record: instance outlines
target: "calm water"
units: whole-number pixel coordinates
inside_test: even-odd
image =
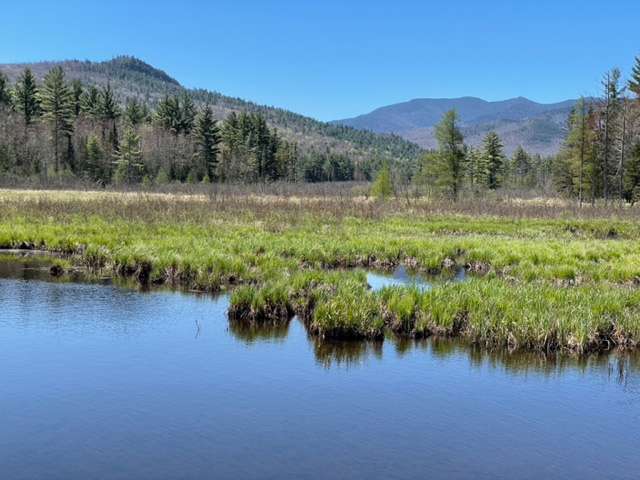
[[[450,342],[398,343],[313,343],[297,320],[277,331],[241,328],[226,321],[226,300],[171,293],[142,294],[110,286],[45,282],[17,278],[0,280],[0,479],[280,479],[353,478],[357,479],[522,478],[638,478],[640,462],[640,383],[637,357],[595,357],[585,361],[566,359],[554,363],[532,356],[482,353]]]
[[[466,271],[462,268],[449,277],[437,276],[430,277],[412,273],[403,266],[399,266],[393,272],[383,272],[373,271],[367,272],[367,281],[372,290],[377,291],[387,287],[402,286],[412,286],[422,291],[426,291],[438,286],[444,282],[460,282],[466,279]]]

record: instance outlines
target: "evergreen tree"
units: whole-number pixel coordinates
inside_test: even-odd
[[[472,190],[477,191],[486,184],[487,173],[486,168],[481,152],[474,148],[470,147],[466,150],[465,159],[465,176]]]
[[[81,81],[76,79],[72,81],[71,86],[72,93],[73,99],[73,108],[74,116],[77,117],[79,116],[82,110],[82,98],[84,93],[84,89]]]
[[[102,184],[107,183],[110,179],[106,168],[104,153],[98,139],[95,135],[91,135],[87,140],[86,146],[87,168],[87,174],[91,180],[98,182]]]
[[[107,84],[100,93],[99,102],[99,110],[101,115],[103,119],[107,120],[112,121],[116,119],[120,116],[120,109],[110,84]]]
[[[613,140],[615,132],[619,101],[619,96],[621,92],[619,85],[620,75],[620,71],[616,68],[606,74],[602,82],[604,97],[602,104],[599,136],[600,170],[602,175],[603,195],[606,202],[609,198],[610,192],[611,162],[613,154]]]
[[[271,181],[276,180],[280,177],[279,164],[277,158],[277,154],[280,143],[280,139],[277,130],[270,131],[265,122],[265,136],[263,137],[264,145],[262,153],[261,151],[263,166],[263,177]]]
[[[30,69],[26,68],[16,83],[14,91],[15,107],[18,111],[22,113],[25,127],[31,125],[33,121],[40,113],[40,106],[38,98],[38,91],[35,77]]]
[[[464,177],[465,157],[466,153],[462,134],[457,125],[457,114],[453,109],[444,114],[443,118],[436,128],[435,135],[438,142],[438,150],[435,155],[426,155],[423,159],[423,178],[427,178],[429,182],[442,189],[457,201]]]
[[[179,102],[180,108],[179,107],[180,115],[180,131],[186,135],[190,134],[193,128],[196,116],[196,110],[195,106],[191,97],[188,93],[184,93],[182,97],[182,101]]]
[[[516,150],[513,155],[513,173],[519,178],[526,178],[530,174],[531,170],[531,160],[528,154],[521,145]]]
[[[95,120],[100,118],[101,105],[100,90],[96,86],[92,85],[86,90],[82,93],[80,101],[80,105],[81,111],[87,115]]]
[[[72,91],[65,82],[64,72],[61,67],[55,67],[45,76],[42,88],[39,93],[39,97],[44,118],[46,119],[50,127],[51,137],[53,143],[55,164],[54,163],[55,172],[58,173],[60,169],[60,143],[62,138],[66,138],[70,143],[70,136],[73,131],[74,108]]]
[[[554,160],[552,168],[553,183],[558,192],[568,195],[574,195],[574,179],[570,156],[566,150],[559,153]]]
[[[494,190],[500,187],[503,181],[505,165],[505,157],[503,151],[503,147],[500,139],[496,132],[489,132],[484,139],[482,152],[483,162],[485,163],[487,171],[486,186],[490,189]]]
[[[278,146],[278,149],[276,155],[276,160],[280,174],[288,181],[296,181],[298,173],[296,168],[299,162],[298,146],[293,142],[281,141]],[[338,180],[353,180],[354,167],[352,161],[343,155],[342,162],[343,166],[339,168],[345,174]],[[350,168],[350,174],[347,172]]]
[[[11,106],[11,97],[7,77],[0,71],[0,109],[7,108]]]
[[[630,120],[630,103],[625,94],[621,98],[619,108],[618,136],[616,146],[619,153],[619,159],[617,172],[619,197],[621,201],[625,199],[625,177],[627,165],[627,159],[628,155],[630,130],[629,126]]]
[[[631,78],[628,83],[629,88],[636,96],[636,97],[640,99],[640,57],[636,57],[634,66],[632,70]]]
[[[640,202],[640,142],[637,142],[631,151],[631,153],[628,166],[625,172],[625,181],[624,186],[626,199],[633,204],[639,202]]]
[[[521,187],[532,187],[534,182],[533,175],[533,167],[530,155],[526,152],[522,146],[519,146],[513,154],[512,167],[513,176],[515,181],[515,184]]]
[[[118,142],[117,119],[121,116],[120,108],[110,85],[109,83],[100,91],[99,102],[99,114],[103,124],[103,140],[106,136],[106,132],[108,132],[108,142],[115,151],[118,147]]]
[[[584,99],[580,99],[574,108],[569,120],[569,132],[565,146],[567,157],[569,163],[568,168],[571,173],[573,186],[572,190],[577,192],[580,205],[582,205],[587,188],[592,191],[596,187],[591,180],[591,176],[588,175],[592,168],[593,156],[593,139],[592,130],[589,124],[589,114],[586,103]]]
[[[165,96],[159,103],[156,112],[156,116],[157,122],[161,127],[177,136],[182,130],[182,124],[181,109],[179,99],[176,97]]]
[[[212,111],[210,107],[206,106],[197,117],[193,134],[196,146],[196,151],[195,156],[199,162],[199,170],[210,179],[214,179],[217,171],[220,139],[220,133]]]
[[[142,123],[146,119],[147,113],[142,105],[136,98],[132,98],[127,104],[125,108],[124,115],[125,119],[131,126],[135,127]]]
[[[222,127],[222,136],[224,147],[221,157],[221,164],[222,178],[227,179],[233,178],[257,181],[268,179],[273,181],[281,176],[277,152],[282,144],[276,131],[269,128],[264,117],[256,113],[248,114],[243,112],[237,115],[233,113],[228,116]]]
[[[116,160],[116,168],[114,174],[114,180],[116,184],[134,184],[140,182],[144,174],[144,168],[143,157],[140,142],[140,138],[132,128],[128,128],[125,132],[123,140],[115,156]]]

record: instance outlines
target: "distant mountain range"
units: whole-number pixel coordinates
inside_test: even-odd
[[[510,154],[520,145],[531,153],[552,154],[557,152],[565,138],[567,119],[576,100],[571,100],[550,104],[540,104],[523,97],[500,101],[491,102],[473,97],[463,97],[451,99],[418,99],[379,108],[369,113],[350,119],[338,120],[331,123],[379,133],[391,133],[396,134],[427,149],[436,147],[434,128],[446,111],[453,109],[457,111],[466,143],[475,146],[480,145],[484,136],[490,131],[495,130],[503,141],[506,152]]]
[[[166,95],[173,95],[188,91],[197,104],[207,104],[211,106],[217,119],[222,120],[233,111],[257,112],[263,115],[271,126],[276,128],[283,137],[297,142],[301,150],[331,150],[332,152],[348,154],[356,159],[377,157],[399,160],[414,160],[423,152],[419,146],[396,135],[375,133],[356,129],[346,126],[323,122],[280,108],[256,104],[242,99],[230,97],[216,92],[200,89],[188,90],[167,73],[131,56],[120,56],[111,60],[99,62],[74,60],[13,64],[0,64],[0,69],[13,83],[26,67],[30,67],[40,82],[46,73],[55,66],[62,66],[68,79],[79,79],[88,85],[105,85],[109,83],[122,104],[132,97],[147,101],[153,105]]]
[[[288,139],[297,141],[302,149],[330,149],[336,152],[349,154],[357,158],[375,157],[413,160],[421,154],[422,149],[435,148],[434,128],[447,110],[454,109],[458,112],[466,143],[476,146],[480,145],[485,134],[494,129],[502,138],[506,151],[510,154],[520,145],[532,153],[551,154],[558,152],[566,134],[566,120],[576,100],[550,104],[542,104],[520,97],[503,101],[491,102],[473,97],[450,99],[418,99],[379,108],[370,113],[356,117],[327,123],[276,107],[259,105],[249,101],[201,89],[188,90],[168,74],[134,57],[120,56],[108,61],[98,62],[73,60],[61,61],[48,61],[26,64],[0,64],[0,69],[14,82],[25,67],[30,67],[40,80],[54,66],[61,65],[70,79],[79,79],[88,84],[104,85],[109,82],[122,102],[134,97],[155,103],[165,95],[189,91],[198,103],[211,105],[217,118],[222,119],[233,111],[259,112]]]

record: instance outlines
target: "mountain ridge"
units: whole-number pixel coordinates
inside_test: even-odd
[[[394,159],[402,161],[415,161],[423,151],[419,146],[396,135],[387,133],[381,134],[355,129],[351,127],[324,122],[281,108],[256,103],[210,90],[199,88],[188,89],[167,73],[134,56],[121,55],[105,61],[75,60],[44,61],[0,64],[0,71],[6,74],[11,82],[15,81],[25,68],[31,68],[39,82],[52,67],[61,66],[69,80],[77,79],[88,85],[111,85],[121,104],[132,98],[141,99],[155,106],[164,96],[188,92],[197,104],[211,106],[215,119],[222,120],[231,112],[247,111],[261,114],[286,139],[296,141],[301,148],[332,151],[351,155],[356,159],[371,158]]]
[[[446,111],[454,109],[458,112],[460,126],[469,144],[475,146],[481,145],[482,137],[494,129],[503,139],[506,151],[511,154],[519,145],[533,153],[550,154],[557,152],[564,138],[566,121],[576,100],[571,99],[553,103],[539,103],[522,96],[496,101],[488,101],[472,95],[454,98],[415,98],[407,101],[380,107],[368,113],[347,119],[337,120],[331,123],[379,133],[391,133],[396,134],[425,148],[434,148],[436,145],[434,128]]]

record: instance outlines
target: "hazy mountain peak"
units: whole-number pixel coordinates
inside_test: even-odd
[[[520,145],[532,152],[545,154],[554,153],[560,145],[565,134],[564,129],[567,117],[576,100],[571,100],[548,104],[539,103],[522,96],[499,101],[488,101],[474,96],[466,96],[455,98],[417,98],[404,102],[378,108],[369,113],[352,118],[336,121],[336,123],[379,133],[392,133],[397,134],[426,148],[435,147],[434,128],[446,111],[453,109],[458,113],[460,124],[469,144],[474,145],[481,143],[482,137],[490,130],[496,130],[503,139],[507,151],[511,152]]]

